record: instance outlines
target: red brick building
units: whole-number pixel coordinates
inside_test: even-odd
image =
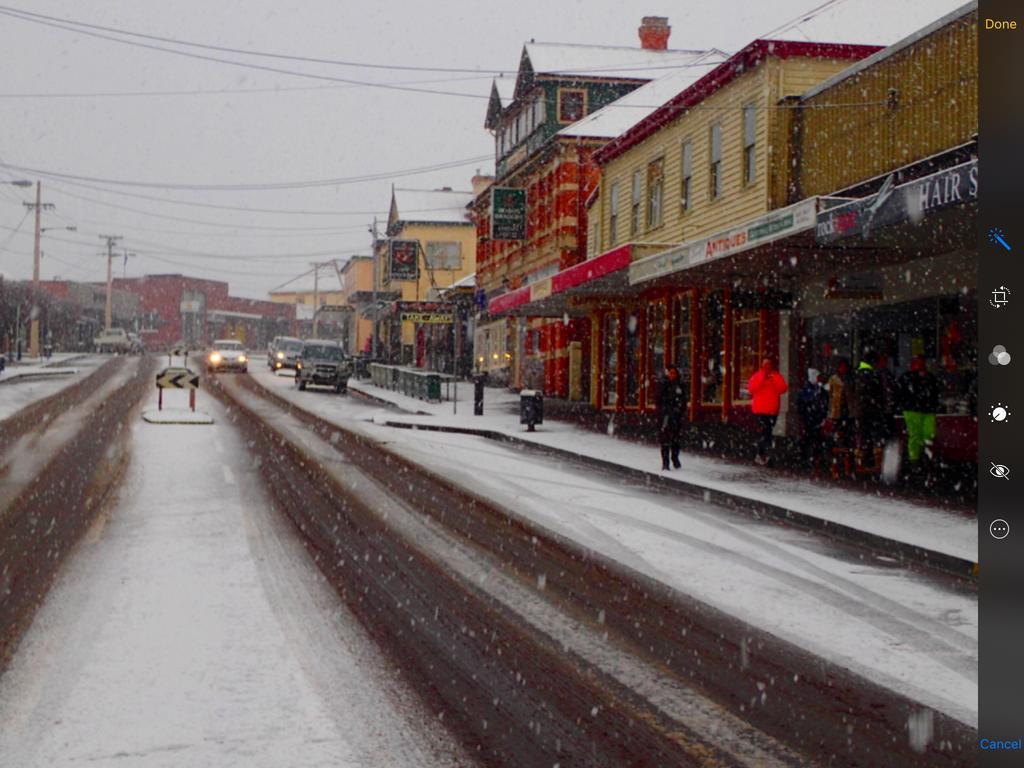
[[[114,280],[114,289],[139,296],[139,332],[148,349],[159,349],[181,341],[199,348],[218,338],[236,338],[252,349],[262,348],[274,335],[287,335],[294,324],[294,306],[271,302],[230,296],[228,283],[174,274],[166,274]]]

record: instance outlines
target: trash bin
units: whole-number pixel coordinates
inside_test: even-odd
[[[484,388],[487,378],[487,373],[477,373],[472,378],[474,385],[474,415],[483,415],[484,409]]]
[[[527,425],[529,431],[535,431],[535,425],[543,423],[543,395],[540,391],[534,390],[522,390],[520,394],[520,423]]]

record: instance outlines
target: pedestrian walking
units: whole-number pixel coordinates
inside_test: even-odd
[[[755,461],[761,465],[767,465],[769,461],[769,452],[772,446],[773,437],[772,435],[779,413],[782,395],[787,391],[788,385],[782,376],[775,370],[773,362],[766,357],[762,362],[760,369],[749,379],[748,388],[752,398],[752,411],[757,421],[760,434]]]
[[[797,395],[797,408],[801,423],[801,457],[806,466],[815,469],[823,453],[823,425],[829,413],[830,400],[828,392],[825,387],[825,376],[815,368],[809,368],[806,383]]]
[[[864,355],[853,377],[852,413],[855,429],[855,460],[858,467],[874,471],[881,470],[882,447],[887,437],[887,422],[891,417],[885,413],[885,393],[883,383],[877,369],[879,354],[873,351],[868,351]]]
[[[939,407],[940,387],[939,381],[927,368],[925,359],[921,356],[915,356],[911,361],[909,370],[899,377],[897,389],[898,402],[905,422],[907,434],[907,456],[910,462],[910,471],[915,476],[920,466],[920,460],[936,435],[936,415]]]
[[[688,396],[681,381],[678,368],[671,365],[666,368],[665,374],[659,382],[657,393],[657,415],[659,419],[659,431],[658,436],[662,461],[662,469],[667,472],[672,467],[677,469],[681,467],[679,455],[681,447],[680,442],[685,411],[688,403]]]
[[[827,385],[829,400],[828,419],[831,423],[831,431],[837,445],[847,448],[851,446],[852,430],[852,419],[850,405],[852,393],[852,379],[849,362],[843,358],[838,363],[835,371],[829,379]]]

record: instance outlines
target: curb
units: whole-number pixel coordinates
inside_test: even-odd
[[[969,560],[868,532],[774,504],[699,484],[695,482],[672,478],[559,448],[548,446],[493,430],[411,423],[387,420],[377,423],[388,427],[471,435],[517,445],[534,451],[585,464],[663,489],[679,492],[747,514],[754,518],[775,520],[846,543],[867,548],[881,554],[941,571],[965,579],[976,581],[978,573],[978,563]],[[367,395],[369,399],[381,402],[387,401]]]

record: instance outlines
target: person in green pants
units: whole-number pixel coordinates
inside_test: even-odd
[[[899,406],[904,418],[908,437],[907,451],[912,473],[919,467],[919,463],[927,445],[931,443],[936,433],[936,415],[939,403],[940,387],[938,379],[927,370],[925,359],[917,355],[911,361],[909,370],[900,377],[898,384],[898,394]]]

